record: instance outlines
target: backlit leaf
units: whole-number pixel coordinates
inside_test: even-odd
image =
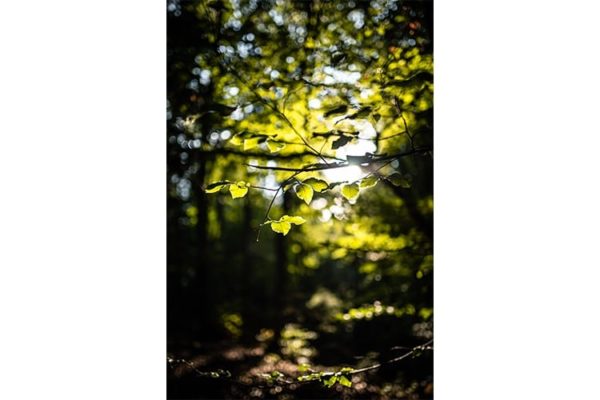
[[[247,184],[243,181],[239,181],[239,182],[232,184],[230,184],[229,189],[231,195],[233,199],[244,197],[247,194],[248,190]]]
[[[274,221],[272,222],[271,223],[271,227],[274,232],[281,233],[285,236],[289,231],[291,228],[291,224],[290,222],[282,221]]]
[[[271,153],[273,153],[277,152],[281,150],[286,147],[285,143],[278,142],[271,139],[267,139],[266,143],[268,148]]]
[[[279,221],[294,223],[292,224],[299,225],[300,225],[306,222],[306,221],[303,217],[297,216],[291,216],[285,215],[279,219],[281,220]]]
[[[351,183],[353,184],[343,184],[341,190],[342,195],[347,199],[350,200],[354,200],[359,197],[360,189],[359,184],[355,183]]]
[[[253,137],[251,138],[245,139],[243,143],[243,150],[245,151],[253,148],[257,146],[258,146],[259,143],[261,139],[261,137]]]
[[[335,375],[332,376],[328,378],[323,381],[324,385],[329,388],[333,386],[338,380],[339,377]]]
[[[285,236],[291,228],[291,224],[300,225],[306,222],[306,220],[299,216],[294,216],[284,215],[278,220],[273,220],[266,222],[271,224],[271,228],[274,232],[281,233]]]
[[[325,181],[321,179],[317,178],[309,178],[305,180],[304,179],[303,183],[311,186],[313,190],[318,192],[322,192],[329,188],[329,184]]]
[[[343,375],[341,375],[338,380],[340,384],[347,387],[351,387],[352,385],[352,381],[345,376]]]
[[[229,141],[230,143],[237,146],[243,144],[244,140],[241,134],[235,134]]]
[[[218,182],[214,182],[208,185],[205,190],[206,193],[213,193],[217,192],[223,188],[223,187],[227,186],[232,182],[228,181],[222,181]]]
[[[368,188],[372,187],[376,185],[378,181],[378,179],[376,176],[372,175],[370,175],[360,181],[360,187],[363,188]]]
[[[304,184],[299,184],[296,188],[296,193],[299,198],[303,200],[304,200],[307,205],[311,202],[314,193],[313,189],[310,185]]]

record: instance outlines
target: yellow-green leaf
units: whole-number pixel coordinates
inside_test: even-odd
[[[357,198],[358,198],[360,192],[360,188],[358,184],[357,183],[353,183],[351,184],[343,184],[341,188],[341,192],[344,197],[349,200],[353,200]]]
[[[230,143],[237,146],[243,144],[244,140],[242,136],[242,134],[235,134],[229,141]]]
[[[229,189],[231,195],[233,199],[244,197],[247,193],[248,192],[248,188],[245,182],[243,181],[239,181],[239,182],[232,184],[230,184]]]
[[[223,188],[223,187],[227,186],[232,182],[228,181],[222,181],[218,182],[214,182],[208,185],[205,190],[206,193],[213,193],[217,192]]]
[[[347,387],[351,387],[352,385],[352,381],[345,376],[343,375],[341,375],[338,380],[338,382],[342,385]]]
[[[363,188],[368,188],[372,187],[376,185],[378,181],[378,179],[376,176],[372,175],[370,175],[360,181],[360,187]]]
[[[248,138],[244,140],[243,149],[245,151],[253,148],[257,146],[258,146],[259,142],[261,139],[261,137],[251,137],[253,138]]]
[[[285,216],[281,217],[279,221],[288,222],[292,223],[296,225],[300,225],[306,222],[306,221],[303,217],[297,216],[293,216],[283,215]]]
[[[271,223],[271,227],[274,232],[281,233],[282,233],[285,237],[291,228],[291,224],[290,222],[282,221],[274,221],[272,222]]]
[[[309,178],[303,181],[303,183],[311,186],[314,191],[321,192],[329,188],[329,184],[325,181],[321,179],[316,178],[312,177],[314,178]]]
[[[273,153],[277,152],[281,150],[285,147],[285,144],[280,142],[275,141],[271,139],[267,139],[266,143],[268,148],[271,153]]]
[[[303,184],[299,184],[296,189],[296,193],[299,198],[305,201],[306,204],[310,204],[311,201],[313,197],[314,192],[312,187],[309,185]]]

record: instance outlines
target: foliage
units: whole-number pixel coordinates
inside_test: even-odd
[[[432,245],[433,69],[430,3],[383,0],[338,2],[321,0],[300,1],[264,0],[168,0],[168,100],[167,104],[168,162],[168,262],[169,352],[204,359],[205,371],[229,370],[249,385],[206,388],[205,396],[247,398],[252,393],[277,398],[276,387],[314,381],[321,387],[303,396],[326,397],[321,391],[340,387],[361,398],[372,392],[381,394],[385,385],[391,385],[389,397],[406,397],[416,381],[422,396],[431,379],[430,357],[392,377],[364,376],[340,365],[363,353],[365,363],[387,358],[393,346],[414,346],[432,337]],[[198,386],[188,388],[179,381],[168,389],[174,397],[197,396]]]

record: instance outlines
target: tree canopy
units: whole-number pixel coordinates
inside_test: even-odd
[[[255,397],[322,398],[334,393],[345,398],[427,398],[432,396],[433,240],[433,102],[432,3],[385,0],[359,1],[206,0],[190,1],[167,1],[168,27],[167,179],[168,211],[168,317],[169,395],[176,398]]]

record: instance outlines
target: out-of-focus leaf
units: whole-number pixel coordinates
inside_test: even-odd
[[[360,109],[354,114],[348,116],[337,122],[340,122],[347,119],[351,119],[351,120],[359,118],[363,119],[368,117],[372,111],[372,107],[368,106],[364,107]]]
[[[348,107],[347,105],[341,105],[330,109],[323,114],[325,118],[326,117],[330,117],[330,116],[343,114],[347,111]]]
[[[286,146],[285,143],[278,142],[274,140],[270,139],[267,139],[266,143],[268,148],[271,153],[274,153],[282,150]]]
[[[411,178],[408,174],[403,176],[403,175],[399,173],[395,173],[391,175],[386,177],[386,181],[387,180],[395,186],[397,186],[405,188],[410,188],[411,186]]]
[[[245,139],[243,143],[243,150],[245,151],[253,148],[257,146],[260,142],[262,138],[260,137],[254,137],[246,139]]]
[[[343,146],[352,140],[352,138],[351,136],[341,135],[339,138],[332,142],[332,149],[335,150]]]
[[[219,0],[217,0],[209,3],[208,6],[209,7],[217,11],[221,11],[226,9],[225,5],[224,5],[223,1]]]
[[[404,80],[393,80],[387,83],[386,86],[405,87],[409,87],[415,85],[421,84],[425,82],[433,82],[433,76],[430,72],[426,71],[419,71]]]

